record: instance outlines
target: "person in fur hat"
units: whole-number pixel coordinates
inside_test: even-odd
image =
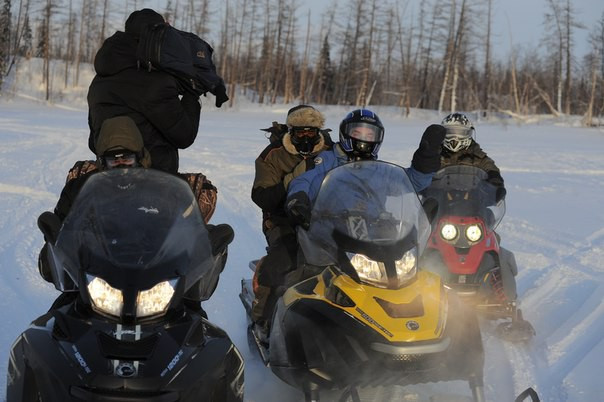
[[[255,298],[252,310],[252,317],[255,323],[254,327],[261,340],[266,340],[274,306],[285,280],[287,273],[294,270],[297,252],[297,241],[295,231],[284,210],[284,205],[289,184],[294,178],[314,167],[313,157],[333,146],[327,130],[324,130],[325,118],[321,112],[309,105],[299,105],[288,110],[286,125],[272,124],[280,129],[281,141],[272,141],[262,152],[255,161],[255,177],[251,194],[252,199],[263,211],[262,229],[267,241],[267,254],[257,266],[255,278]]]

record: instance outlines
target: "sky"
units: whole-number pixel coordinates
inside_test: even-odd
[[[493,0],[493,50],[495,57],[507,60],[513,44],[518,47],[533,50],[544,38],[544,16],[549,0]],[[587,38],[590,32],[601,18],[604,12],[604,1],[598,0],[570,0],[576,12],[577,21],[587,28],[575,30],[575,47],[574,56],[576,61],[580,61],[583,56],[590,51]],[[347,0],[304,0],[299,2],[298,15],[305,18],[310,9],[313,27],[320,29],[321,18],[325,10],[335,1],[338,5],[337,11],[341,14],[347,12],[346,5],[351,2]],[[138,0],[135,5],[139,8],[148,7],[160,10],[165,6],[167,0]],[[398,0],[402,5],[406,1],[408,10],[419,9],[420,0]],[[128,7],[134,7],[135,2],[130,0]],[[547,53],[547,48],[542,50]],[[214,40],[218,38],[207,38]]]
[[[544,30],[543,24],[545,12],[548,8],[548,0],[493,0],[493,52],[496,57],[506,58],[509,54],[512,47],[511,43],[518,46],[531,48],[537,45],[543,40]],[[578,60],[590,50],[587,44],[588,33],[602,17],[604,10],[604,1],[598,0],[571,0],[576,12],[577,20],[588,28],[575,31],[576,52],[574,54]],[[300,15],[307,15],[305,9],[310,9],[314,18],[319,17],[321,13],[331,2],[323,0],[306,0],[300,10]],[[420,0],[406,0],[409,8],[418,9]],[[342,5],[348,2],[345,0],[338,0],[338,4]],[[403,0],[398,0],[403,4]]]
[[[485,352],[485,390],[487,402],[508,402],[529,385],[538,391],[543,401],[554,402],[599,401],[604,393],[604,383],[600,380],[604,355],[604,265],[604,157],[604,128],[580,128],[576,116],[561,121],[537,115],[522,122],[504,118],[475,121],[477,140],[500,167],[507,189],[507,212],[498,230],[503,246],[515,253],[519,271],[516,278],[521,309],[537,331],[534,339],[528,344],[511,344],[494,336],[495,321],[480,320]],[[24,65],[17,80],[14,76],[0,101],[0,402],[5,397],[6,365],[11,344],[30,322],[48,309],[58,292],[37,274],[37,256],[44,239],[36,227],[37,215],[54,207],[68,171],[75,161],[93,157],[87,147],[87,112],[84,91],[67,93],[53,105],[42,103],[44,89],[35,85],[42,80]],[[261,212],[250,200],[255,158],[268,143],[260,128],[268,127],[273,120],[283,121],[291,105],[259,106],[241,100],[234,109],[215,109],[212,98],[204,104],[198,138],[191,147],[181,152],[181,172],[203,172],[218,188],[218,205],[211,223],[228,223],[235,229],[235,239],[229,249],[229,258],[215,294],[204,305],[211,321],[225,329],[245,358],[245,401],[302,401],[302,394],[279,380],[248,346],[246,316],[238,297],[241,279],[252,276],[247,263],[263,255],[265,244],[261,229]],[[413,110],[410,118],[403,118],[398,110],[388,107],[373,107],[387,128],[380,158],[407,167],[424,128],[442,118],[436,112]],[[400,387],[363,389],[360,396],[366,401],[469,402],[472,396],[466,383],[457,381]],[[348,109],[338,106],[323,106],[327,127],[336,128]]]

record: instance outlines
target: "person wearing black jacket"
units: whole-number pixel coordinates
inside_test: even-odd
[[[487,173],[488,177],[487,181],[494,185],[497,189],[496,197],[498,201],[504,198],[506,192],[503,179],[498,168],[492,158],[487,155],[473,137],[475,130],[473,125],[466,115],[459,113],[451,113],[444,118],[441,124],[446,128],[446,134],[441,153],[440,166],[441,169],[447,166],[458,165],[467,165],[476,167],[482,169]]]
[[[107,120],[103,122],[98,141],[94,146],[97,151],[96,168],[68,180],[62,190],[53,212],[44,214],[52,214],[57,217],[52,220],[60,224],[65,220],[82,187],[92,175],[105,170],[117,168],[140,167],[148,168],[151,164],[150,156],[143,144],[142,137],[137,127],[132,119],[126,116],[118,116]],[[52,281],[47,258],[47,248],[46,243],[40,253],[38,263],[39,272],[46,281]]]
[[[198,97],[183,88],[176,78],[165,72],[139,67],[136,54],[139,36],[148,25],[164,23],[164,17],[150,9],[143,9],[131,13],[125,24],[125,32],[118,31],[110,37],[106,39],[95,57],[94,65],[96,74],[89,88],[88,97],[89,112],[88,123],[90,128],[89,149],[96,154],[95,144],[98,140],[101,125],[106,119],[117,116],[128,116],[133,119],[142,134],[145,147],[150,152],[153,168],[173,173],[178,172],[179,162],[178,149],[184,149],[193,144],[198,132],[201,107]]]

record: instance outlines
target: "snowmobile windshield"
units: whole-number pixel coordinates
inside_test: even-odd
[[[92,175],[83,186],[70,211],[59,234],[54,250],[59,263],[77,287],[81,287],[89,275],[101,278],[113,288],[133,291],[149,289],[161,281],[177,281],[183,292],[212,268],[211,248],[207,230],[192,192],[187,182],[173,175],[151,169],[134,168],[109,170]]]
[[[430,186],[421,192],[424,199],[433,198],[438,202],[438,210],[436,218],[439,220],[446,217],[476,217],[482,219],[489,228],[495,229],[505,214],[505,201],[496,202],[496,187],[487,181],[488,175],[484,170],[473,166],[463,165],[452,165],[438,171],[433,178]]]
[[[430,227],[416,192],[405,171],[402,167],[385,162],[364,160],[350,163],[337,167],[329,172],[322,183],[312,211],[309,231],[299,230],[298,233],[301,247],[307,262],[312,265],[323,266],[337,264],[342,254],[346,252],[366,254],[380,249],[386,253],[394,252],[393,258],[400,258],[406,251],[415,248],[421,252],[429,235]]]

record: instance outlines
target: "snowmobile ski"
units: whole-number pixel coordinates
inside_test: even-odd
[[[516,315],[512,321],[499,324],[495,330],[495,335],[501,339],[511,342],[517,343],[530,341],[537,333],[531,323],[523,318],[521,310],[517,308]]]
[[[252,286],[252,281],[249,279],[242,279],[241,284],[242,290],[239,296],[245,309],[248,320],[248,328],[247,332],[248,338],[248,344],[251,349],[256,349],[265,366],[269,366],[269,353],[268,344],[267,344],[261,340],[254,330],[254,324],[252,319],[251,319],[252,303],[254,299],[254,294]],[[255,267],[257,260],[250,262],[250,267]]]

